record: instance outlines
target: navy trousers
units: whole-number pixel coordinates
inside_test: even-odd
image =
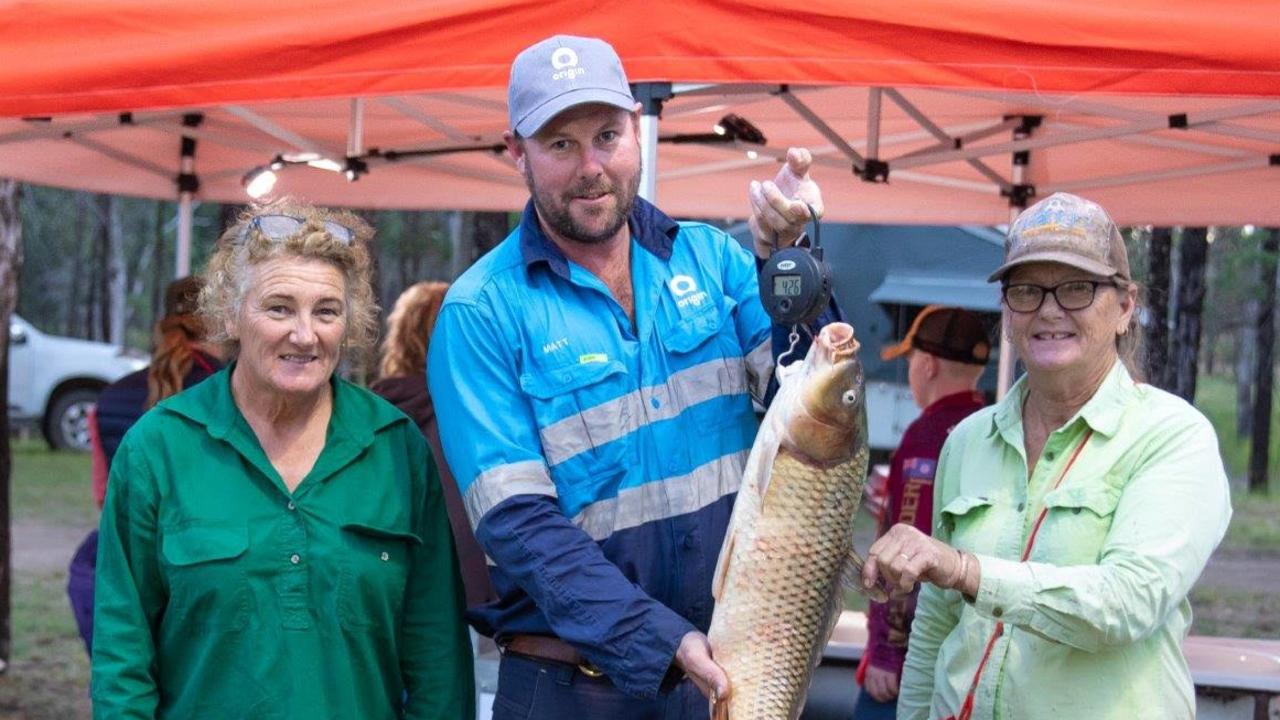
[[[67,593],[77,626],[87,651],[91,652],[92,642],[96,561],[98,538],[98,531],[93,529],[77,549],[69,566],[68,573]]]
[[[685,680],[670,692],[652,700],[641,700],[625,694],[619,690],[605,677],[592,678],[573,666],[533,658],[513,653],[505,653],[500,661],[498,687],[492,710],[492,720],[705,720],[709,713],[709,703],[692,682]]]

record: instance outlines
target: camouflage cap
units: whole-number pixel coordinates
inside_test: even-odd
[[[1102,277],[1118,276],[1125,280],[1131,279],[1127,251],[1117,226],[1103,208],[1096,203],[1074,195],[1060,192],[1056,193],[1024,210],[1011,225],[1005,243],[1004,263],[989,276],[989,282],[1001,281],[1009,271],[1018,266],[1034,262],[1055,262],[1078,268]]]

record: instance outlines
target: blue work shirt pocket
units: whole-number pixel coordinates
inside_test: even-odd
[[[370,524],[352,522],[341,525],[341,533],[343,558],[339,591],[339,614],[342,625],[347,628],[360,629],[381,628],[393,633],[398,627],[414,551],[423,543],[419,537],[406,529],[378,527]]]
[[[671,404],[666,413],[672,416],[689,411],[690,426],[702,428],[714,428],[741,422],[742,414],[751,412],[743,353],[732,327],[727,327],[725,316],[716,305],[708,304],[694,313],[660,324],[660,341],[669,353],[666,358],[667,372],[665,387],[657,389],[667,395],[661,402]]]
[[[582,357],[578,363],[552,368],[530,367],[519,379],[521,388],[528,397],[534,412],[545,457],[553,472],[556,466],[571,461],[587,474],[612,470],[625,460],[626,436],[638,427],[637,406],[639,396],[632,387],[624,365],[617,360],[592,355]]]
[[[245,566],[238,559],[247,552],[249,544],[248,528],[246,523],[202,524],[180,525],[161,532],[161,551],[169,592],[166,621],[213,631],[236,631],[245,629],[248,620],[250,597]]]

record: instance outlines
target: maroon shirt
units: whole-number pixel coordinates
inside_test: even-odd
[[[893,525],[900,522],[909,523],[927,535],[931,535],[933,494],[933,482],[941,449],[952,429],[963,419],[985,405],[985,399],[979,391],[967,391],[946,396],[929,405],[907,429],[892,459],[887,484],[889,504],[880,528],[881,536]],[[870,665],[900,675],[906,652],[908,635],[915,610],[918,587],[911,594],[882,603],[871,602],[868,614],[868,642],[866,651]]]

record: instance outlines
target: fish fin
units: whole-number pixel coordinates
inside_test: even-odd
[[[865,587],[862,581],[862,574],[865,562],[856,549],[851,548],[847,563],[842,574],[842,584],[846,587],[856,590],[876,602],[886,602],[889,598],[889,593],[884,587],[882,578],[877,579],[877,584],[870,588]]]
[[[736,534],[734,525],[731,521],[722,546],[713,578],[712,591],[713,598],[717,603],[721,600],[724,591]]]
[[[721,702],[714,691],[710,700],[711,711],[710,714],[712,720],[729,720],[729,706],[728,702]]]

